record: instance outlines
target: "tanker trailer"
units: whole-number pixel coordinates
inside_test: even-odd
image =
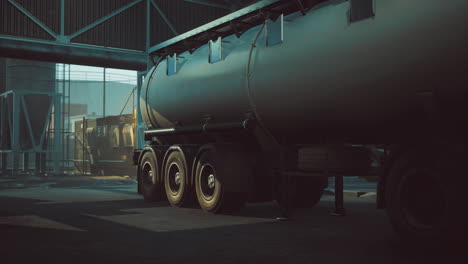
[[[149,129],[144,134],[148,144],[137,155],[139,190],[148,201],[166,197],[172,206],[181,207],[195,199],[204,211],[215,213],[238,208],[248,201],[276,200],[281,204],[295,207],[312,206],[320,200],[327,176],[346,175],[365,175],[371,166],[366,144],[385,145],[384,165],[379,169],[378,208],[386,208],[395,230],[409,241],[441,242],[466,228],[466,198],[460,194],[467,180],[461,162],[466,159],[467,75],[465,71],[468,67],[468,23],[466,19],[468,1],[408,0],[341,0],[337,1],[262,1],[153,47],[149,51],[160,59],[148,73],[142,86],[140,106],[143,120]]]

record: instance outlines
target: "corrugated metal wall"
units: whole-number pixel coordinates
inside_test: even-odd
[[[85,33],[74,38],[71,42],[138,50],[144,50],[146,41],[146,1],[143,1]],[[176,29],[178,33],[182,33],[201,25],[228,14],[228,10],[186,2],[182,0],[156,0],[156,2],[165,13]],[[104,16],[109,14],[135,0],[65,0],[65,35],[71,34]],[[0,34],[7,35],[52,40],[53,38],[13,6],[5,0],[0,0]],[[58,34],[60,33],[60,0],[15,0],[21,5],[39,19],[47,26]],[[151,13],[152,17],[151,24],[151,45],[156,44],[175,36],[156,10],[152,8]]]
[[[179,34],[183,33],[204,24],[223,16],[229,14],[228,10],[186,2],[182,0],[160,0],[155,2],[157,2],[159,6],[167,16],[176,29]],[[155,44],[159,43],[175,36],[154,8],[152,11],[152,16],[155,20],[152,25],[153,27],[151,32],[152,38],[151,42]]]
[[[46,32],[12,5],[5,0],[1,0],[0,3],[0,34],[33,38],[52,40],[54,38]],[[47,26],[56,32],[60,32],[60,0],[15,0],[21,5],[39,19]]]
[[[73,42],[104,46],[116,47],[137,50],[144,50],[146,46],[145,44],[146,34],[146,3],[143,1],[138,4],[79,36],[72,40]],[[65,34],[68,35],[73,33],[97,20],[130,3],[135,0],[81,0],[79,1],[68,1],[68,5],[66,8],[66,29]]]

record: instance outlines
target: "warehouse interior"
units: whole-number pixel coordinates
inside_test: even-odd
[[[467,180],[464,163],[468,155],[467,126],[468,26],[466,22],[467,0],[454,0],[450,5],[435,0],[23,0],[0,0],[0,263],[62,262],[71,263],[347,263],[466,263],[468,239]]]
[[[23,1],[2,1],[0,8],[2,20],[0,31],[0,92],[2,100],[2,126],[1,161],[2,175],[37,173],[44,175],[74,175],[109,174],[101,167],[113,167],[106,163],[126,162],[123,170],[114,170],[111,174],[135,176],[130,164],[131,153],[137,144],[136,126],[140,128],[145,124],[137,124],[137,88],[148,68],[154,64],[144,54],[153,46],[253,3],[253,1],[98,1]],[[111,139],[122,149],[120,155],[112,155],[112,147],[100,151],[105,152],[100,159],[82,135],[100,133],[109,131],[98,131],[95,119],[108,118]],[[19,110],[13,108],[15,97],[24,105]],[[34,104],[48,97],[45,104]],[[94,122],[94,127],[85,125],[89,122]],[[140,147],[143,143],[140,135]]]
[[[86,66],[33,61],[20,59],[1,58],[4,88],[2,94],[2,110],[4,114],[2,145],[3,173],[14,175],[33,173],[43,175],[53,174],[62,175],[90,174],[90,168],[92,155],[83,144],[83,131],[88,127],[76,126],[76,121],[93,120],[110,116],[135,116],[134,112],[136,100],[135,94],[137,82],[137,71],[132,71]],[[13,124],[19,121],[19,131],[17,140],[19,147],[15,149],[8,141],[12,142],[10,131],[7,124]],[[20,93],[20,105],[19,115],[13,115],[13,102],[15,93]],[[129,129],[131,142],[126,144],[134,147],[134,131]],[[58,124],[54,122],[56,110],[60,112]],[[116,133],[117,140],[120,140],[120,133]],[[114,127],[120,125],[117,121]],[[57,129],[53,125],[60,125]],[[46,94],[35,94],[39,92]]]

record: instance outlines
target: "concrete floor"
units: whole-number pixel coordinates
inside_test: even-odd
[[[431,263],[468,263],[467,258],[458,253],[427,252],[404,250],[392,231],[384,212],[375,209],[375,200],[368,198],[346,196],[347,217],[334,217],[329,214],[333,207],[333,197],[327,194],[315,208],[297,210],[294,221],[278,222],[273,219],[280,214],[280,208],[273,203],[251,204],[234,215],[209,215],[196,208],[171,208],[167,202],[145,203],[137,193],[134,179],[121,177],[105,178],[74,177],[64,178],[28,178],[19,180],[0,177],[0,241],[1,263],[29,263],[33,261],[43,263],[236,263]]]

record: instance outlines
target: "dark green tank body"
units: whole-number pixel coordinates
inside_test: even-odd
[[[178,73],[169,77],[166,73],[167,66],[165,60],[156,67],[143,86],[141,103],[143,119],[150,128],[162,128],[203,124],[207,117],[215,123],[239,122],[252,115],[258,119],[264,129],[281,143],[294,144],[307,144],[326,141],[337,141],[367,143],[387,143],[398,142],[412,135],[426,133],[428,129],[458,129],[450,125],[462,123],[468,111],[466,107],[468,75],[465,71],[468,67],[468,1],[460,0],[445,1],[433,0],[375,0],[375,17],[353,23],[348,21],[349,1],[328,1],[310,11],[303,17],[299,12],[285,17],[284,32],[284,43],[267,47],[264,27],[254,27],[239,38],[234,36],[228,37],[223,44],[223,61],[212,64],[208,63],[208,49],[205,45],[193,53],[180,54]],[[260,34],[255,46],[251,52],[256,35]]]

